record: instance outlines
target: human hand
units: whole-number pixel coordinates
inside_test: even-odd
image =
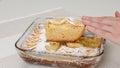
[[[111,41],[120,45],[120,13],[116,11],[115,13],[115,17],[109,16],[97,17],[83,16],[82,18],[82,22],[86,25],[86,29],[91,32],[92,32],[97,35]]]

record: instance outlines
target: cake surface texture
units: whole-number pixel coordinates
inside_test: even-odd
[[[84,31],[85,27],[83,24],[82,25],[80,20],[75,20],[71,21],[70,19],[70,21],[66,19],[56,18],[58,19],[52,19],[45,24],[46,34],[47,41],[59,41],[63,42],[66,41],[70,41],[68,42],[74,41],[80,38],[82,35]],[[75,25],[74,25],[69,22],[74,22]],[[81,24],[81,26],[78,25]]]

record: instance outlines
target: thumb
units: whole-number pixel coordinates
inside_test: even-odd
[[[115,17],[120,17],[120,12],[116,11],[115,13]]]

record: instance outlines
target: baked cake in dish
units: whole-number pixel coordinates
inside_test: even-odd
[[[55,18],[47,20],[45,24],[39,24],[31,33],[26,40],[20,47],[24,51],[28,50],[29,52],[23,53],[25,52],[20,52],[20,56],[26,61],[30,62],[31,63],[38,63],[48,65],[59,66],[73,68],[91,68],[97,64],[100,59],[99,55],[100,56],[101,56],[103,48],[103,43],[102,39],[95,36],[94,35],[90,36],[84,36],[85,29],[85,25],[82,24],[81,20],[72,18],[70,17],[65,17],[63,18]]]

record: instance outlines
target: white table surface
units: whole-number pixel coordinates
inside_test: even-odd
[[[21,35],[30,23],[27,23],[34,20],[32,17],[23,22],[21,19],[21,21],[17,19],[27,18],[25,17],[33,16],[37,14],[40,14],[41,11],[53,8],[62,7],[68,11],[79,15],[82,16],[82,15],[101,16],[109,15],[113,16],[115,11],[117,10],[120,11],[120,0],[0,0],[0,43],[1,45],[0,50],[0,68],[33,68],[37,68],[40,66],[34,66],[24,63],[21,61],[18,64],[16,60],[21,60],[17,55],[16,52],[14,45],[16,41]],[[99,68],[120,68],[120,53],[119,55],[120,50],[120,46],[107,42],[106,48],[105,55],[101,63],[98,67]],[[12,21],[17,20],[19,21],[14,22]],[[13,63],[9,62],[11,61],[15,62]],[[14,63],[16,63],[16,66],[14,66]],[[10,63],[10,67],[9,65]],[[50,68],[49,66],[48,68]],[[15,60],[12,60],[13,59]],[[20,64],[21,63],[23,64]],[[16,67],[17,66],[19,67]],[[25,66],[27,67],[24,67]],[[105,67],[102,67],[103,66]]]

